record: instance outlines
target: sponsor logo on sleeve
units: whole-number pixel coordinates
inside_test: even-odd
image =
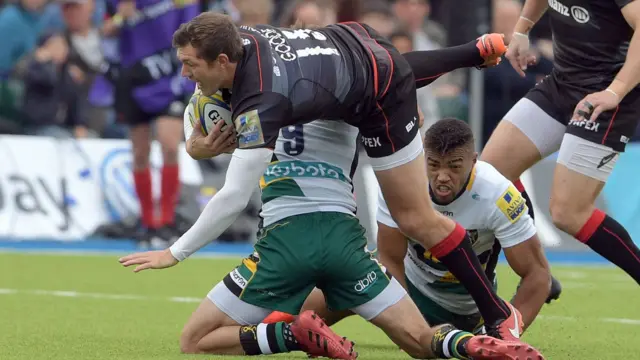
[[[258,112],[258,110],[252,110],[238,116],[235,120],[234,123],[238,136],[239,149],[262,145],[264,144],[264,136]]]
[[[510,185],[508,189],[504,192],[496,202],[496,204],[503,214],[508,218],[511,223],[515,223],[526,211],[526,203],[524,199],[514,185]]]

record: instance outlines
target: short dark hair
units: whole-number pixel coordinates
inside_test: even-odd
[[[461,120],[453,118],[445,118],[436,122],[428,128],[425,134],[424,141],[424,145],[425,149],[444,155],[454,150],[464,146],[474,145],[474,135],[469,125],[465,122]]]
[[[224,53],[228,56],[231,62],[238,62],[242,57],[244,51],[240,34],[231,17],[223,14],[212,12],[205,12],[200,14],[188,22],[181,25],[173,36],[173,46],[177,48],[191,45],[196,49],[198,56],[209,62],[216,60],[219,55]]]

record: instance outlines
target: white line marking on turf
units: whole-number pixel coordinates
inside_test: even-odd
[[[55,256],[88,256],[111,257],[117,258],[128,255],[135,252],[139,252],[148,251],[143,249],[126,252],[119,250],[94,250],[36,250],[13,249],[5,248],[0,248],[0,254],[10,254],[33,255],[42,256],[40,255]],[[212,258],[219,259],[236,259],[240,260],[247,256],[250,253],[239,253],[237,254],[229,253],[204,252],[194,254],[189,258],[197,258],[208,259]]]
[[[65,290],[28,290],[0,288],[0,295],[10,295],[25,294],[43,296],[48,296],[72,298],[87,298],[113,300],[158,300],[179,303],[200,303],[203,299],[192,297],[157,297],[129,294],[88,293]],[[615,318],[594,318],[589,320],[611,323],[640,326],[640,320],[635,319]],[[548,315],[538,315],[537,318],[543,320],[566,321],[578,321],[578,318],[570,316]]]
[[[609,318],[603,318],[602,321],[607,322],[623,324],[634,325],[640,325],[640,320],[631,319],[627,319]]]
[[[0,289],[0,295],[4,295],[27,294],[43,296],[68,297],[101,299],[116,300],[159,300],[175,302],[200,302],[202,299],[185,297],[176,297],[164,298],[144,296],[140,295],[124,294],[89,293],[85,293],[73,291],[62,291],[40,290],[29,290],[7,289]]]
[[[577,321],[577,318],[568,316],[548,315],[539,315],[535,318],[539,319],[550,320],[572,321]]]
[[[172,297],[168,299],[170,300],[169,301],[175,302],[192,303],[198,303],[202,301],[202,299],[190,297]]]

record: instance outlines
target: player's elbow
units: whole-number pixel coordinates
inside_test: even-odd
[[[240,186],[236,186],[229,184],[225,184],[219,192],[219,196],[221,196],[224,201],[221,203],[224,203],[230,213],[239,213],[246,208],[250,200],[253,193],[252,189],[250,190],[244,189]]]

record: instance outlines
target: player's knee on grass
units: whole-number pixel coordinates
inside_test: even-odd
[[[183,328],[180,338],[180,349],[182,353],[197,354],[195,353],[215,352],[215,349],[203,347],[201,343],[202,339],[209,334],[223,327],[243,325],[232,318],[241,312],[246,311],[244,315],[249,320],[253,320],[267,312],[258,312],[250,307],[242,306],[241,301],[233,296],[225,286],[223,282],[219,282],[210,292],[193,313]],[[224,308],[234,308],[237,312],[225,311]]]
[[[420,313],[418,309],[409,296],[405,295],[402,299],[395,304],[387,308],[374,318],[370,320],[376,326],[384,331],[390,339],[410,356],[414,358],[433,358],[433,353],[431,349],[431,340],[434,331],[429,326]]]

